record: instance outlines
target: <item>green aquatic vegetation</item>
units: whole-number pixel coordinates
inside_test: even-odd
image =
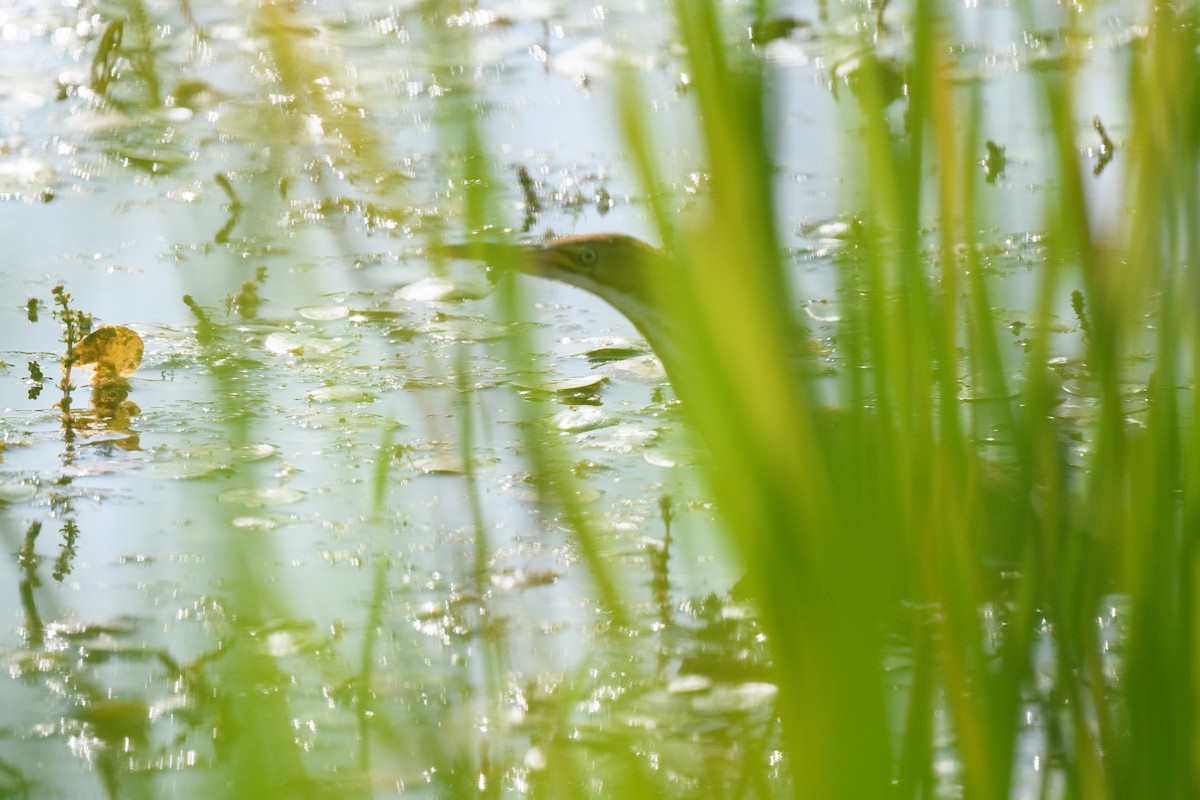
[[[440,4],[110,9],[56,35],[83,40],[65,103],[87,124],[116,126],[80,147],[112,160],[99,175],[135,178],[123,209],[194,221],[200,241],[174,245],[179,321],[151,323],[158,394],[138,421],[146,448],[113,453],[111,426],[43,474],[4,476],[6,531],[16,566],[22,627],[4,653],[12,679],[42,702],[5,705],[20,715],[0,744],[0,794],[430,796],[1123,797],[1194,796],[1194,541],[1200,456],[1195,452],[1197,41],[1195,13],[1155,4],[1134,25],[1101,9],[822,5],[812,20],[767,5],[678,0],[666,12],[475,5],[449,16]],[[655,293],[622,307],[659,352],[594,329],[569,292],[513,273],[563,278],[530,253],[565,253],[593,275],[606,253],[585,248],[620,240]],[[600,106],[622,131],[613,164],[519,145],[507,125],[529,99],[513,97],[523,69],[553,88],[549,126]],[[838,157],[787,150],[799,114],[789,93],[813,88],[827,98]],[[1104,30],[1131,88],[1100,111],[1079,94]],[[974,41],[959,13],[1002,17],[1019,29],[1013,49]],[[14,414],[4,430],[6,464],[30,462],[37,426]],[[69,356],[78,356],[84,320],[66,293],[54,299]],[[574,73],[556,61],[593,30],[605,55]],[[998,115],[989,84],[1004,82],[1037,96],[1011,117]],[[62,779],[42,748],[100,747]],[[125,624],[61,621],[130,604]],[[67,522],[52,554],[38,515]],[[654,240],[660,251],[626,238],[593,238],[601,227]],[[723,571],[680,582],[678,573],[718,561]],[[205,70],[236,51],[250,69]],[[126,525],[130,505],[160,508]],[[55,191],[63,204],[79,194],[65,180]],[[451,256],[488,259],[488,274]],[[120,514],[116,535],[95,520]]]
[[[93,319],[91,315],[81,310],[72,307],[73,298],[61,284],[52,288],[53,306],[52,316],[62,327],[61,341],[65,344],[65,351],[61,359],[61,367],[62,377],[56,385],[61,390],[61,395],[55,406],[60,409],[64,422],[69,426],[73,419],[71,393],[75,388],[72,376],[72,369],[80,359],[75,348],[91,331]]]
[[[706,155],[708,193],[696,218],[680,222],[651,200],[650,210],[671,256],[661,294],[688,350],[672,359],[688,413],[714,453],[712,488],[743,559],[772,645],[789,759],[799,795],[875,797],[890,783],[905,797],[932,792],[933,719],[946,703],[966,797],[1008,797],[1013,788],[1022,707],[1039,706],[1070,797],[1184,792],[1192,780],[1189,759],[1179,748],[1166,771],[1145,770],[1152,740],[1167,751],[1198,738],[1190,717],[1167,699],[1189,694],[1181,682],[1168,691],[1147,670],[1170,661],[1169,682],[1190,675],[1188,519],[1195,501],[1191,479],[1194,395],[1184,392],[1198,347],[1187,271],[1196,231],[1171,220],[1191,219],[1193,189],[1174,179],[1164,153],[1181,153],[1183,172],[1194,180],[1195,134],[1185,122],[1194,107],[1155,108],[1160,88],[1136,93],[1133,148],[1126,201],[1136,212],[1127,230],[1103,234],[1127,259],[1099,248],[1070,126],[1070,57],[1039,80],[1052,131],[1045,257],[1018,355],[1002,350],[992,281],[979,266],[977,239],[987,224],[978,179],[979,93],[954,85],[944,43],[953,37],[949,21],[928,4],[914,9],[904,132],[894,129],[883,111],[896,100],[895,73],[856,72],[851,149],[862,171],[846,176],[862,201],[860,237],[837,259],[843,307],[836,341],[838,419],[830,422],[819,412],[816,385],[797,385],[785,351],[794,323],[774,220],[771,109],[763,61],[728,44],[715,3],[677,3],[676,16],[685,45]],[[1175,82],[1195,71],[1194,24],[1159,8],[1146,51],[1173,55],[1134,60],[1138,80]],[[887,712],[882,666],[902,596],[939,612],[898,628],[913,655],[907,717],[897,735]],[[648,191],[663,182],[642,100],[629,75],[621,110],[628,144]],[[1122,691],[1104,672],[1098,617],[1117,594],[1134,614]],[[1131,419],[1122,387],[1134,379],[1146,338],[1133,321],[1153,310],[1157,351],[1144,414]],[[1070,294],[1083,359],[1063,360],[1055,338],[1073,330],[1051,322],[1064,294]],[[1004,566],[989,565],[979,531],[999,516],[1012,535]],[[1034,652],[1051,647],[1056,663],[1050,689],[1039,689]],[[1095,410],[1077,419],[1063,397],[1093,386]],[[1003,149],[988,141],[987,184],[1003,170]],[[1095,175],[1113,158],[1115,145],[1096,119],[1101,145]],[[998,635],[987,635],[979,621],[984,612],[1001,620]],[[1005,472],[1002,495],[987,489],[989,471]],[[960,400],[965,379],[986,402]],[[922,220],[935,218],[931,258]],[[843,430],[833,441],[816,433],[831,423]],[[1152,120],[1178,121],[1151,135]],[[954,109],[969,109],[965,129]]]
[[[106,426],[118,431],[127,426],[129,416],[137,412],[137,406],[126,400],[131,389],[127,377],[140,366],[143,350],[143,342],[137,332],[122,326],[105,325],[93,330],[93,315],[73,307],[73,298],[61,284],[52,289],[53,307],[52,316],[62,326],[61,340],[66,348],[60,360],[62,378],[55,384],[62,394],[54,406],[60,412],[67,441],[72,441],[81,414],[73,410],[74,372],[75,367],[88,367],[92,370],[90,404],[85,416],[101,421]],[[29,399],[37,399],[44,385],[45,376],[37,361],[29,361]],[[27,305],[29,322],[37,322],[36,300],[31,299]]]

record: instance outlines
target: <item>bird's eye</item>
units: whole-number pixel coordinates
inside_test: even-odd
[[[577,251],[576,257],[579,264],[585,267],[590,267],[596,262],[597,258],[596,250],[591,246],[584,246]]]

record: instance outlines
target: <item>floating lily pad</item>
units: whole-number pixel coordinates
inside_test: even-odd
[[[263,460],[274,455],[276,451],[272,445],[261,443],[234,447],[216,445],[187,448],[166,452],[166,460],[155,465],[153,470],[156,474],[173,479],[188,479],[201,478],[222,470],[231,468],[234,463],[249,463]]]
[[[640,347],[621,348],[605,347],[587,351],[584,355],[590,364],[605,364],[620,361],[631,358],[646,355],[646,348]]]
[[[0,503],[4,503],[8,504],[26,502],[33,499],[36,496],[37,490],[35,486],[29,484],[17,482],[0,482]]]
[[[465,464],[461,456],[455,452],[436,452],[428,455],[414,458],[410,460],[410,466],[418,472],[426,474],[459,475],[465,473]],[[477,467],[489,465],[495,463],[495,459],[483,456],[474,456],[471,460],[472,464]]]
[[[105,325],[93,331],[75,346],[74,354],[78,364],[105,367],[110,371],[122,376],[132,374],[141,363],[144,347],[142,339],[134,330],[123,326]]]
[[[563,379],[553,382],[546,387],[550,391],[556,393],[574,393],[583,390],[597,388],[608,380],[604,375],[592,374]]]
[[[648,354],[605,364],[601,369],[606,374],[616,378],[644,383],[663,383],[666,379],[666,374],[661,362],[656,356]]]
[[[278,332],[268,335],[264,341],[264,346],[268,352],[279,355],[285,354],[302,355],[326,355],[347,347],[352,342],[346,339],[338,338],[331,339],[313,336],[306,336],[285,332]]]
[[[315,321],[333,321],[347,318],[350,312],[348,307],[341,305],[319,305],[317,306],[308,306],[297,309],[297,313],[303,318]]]
[[[644,460],[650,465],[663,468],[674,468],[679,466],[684,463],[657,449],[653,449],[646,451],[643,455]]]
[[[276,452],[276,448],[272,445],[264,443],[250,444],[227,448],[227,452],[237,461],[243,463],[250,463],[260,461],[273,456]]]
[[[440,276],[430,276],[416,281],[398,289],[393,295],[397,300],[427,303],[447,303],[478,299],[488,296],[493,288],[486,280],[477,278],[455,278]]]
[[[273,518],[261,516],[247,516],[236,517],[231,523],[233,527],[241,530],[272,531],[279,527],[279,522]]]
[[[258,508],[285,505],[297,502],[304,497],[304,492],[298,490],[279,487],[247,487],[226,490],[218,495],[218,501],[238,505],[250,508]]]
[[[426,474],[435,474],[458,475],[463,474],[465,470],[462,458],[456,454],[444,453],[413,459],[410,465],[417,471]]]
[[[627,359],[648,354],[648,348],[644,343],[625,337],[603,337],[583,340],[579,343],[588,346],[582,353],[590,364],[603,364]]]
[[[589,406],[580,406],[566,409],[553,415],[550,419],[550,424],[557,430],[574,433],[591,430],[612,425],[616,422],[615,418],[607,412],[600,408]]]
[[[586,375],[552,381],[544,384],[536,385],[514,382],[513,386],[519,389],[556,394],[578,394],[597,389],[609,379],[603,375],[594,373]]]
[[[307,397],[311,400],[322,402],[333,402],[368,403],[373,402],[377,399],[377,395],[366,388],[343,384],[322,387],[308,392]]]
[[[585,431],[577,435],[577,439],[582,445],[616,453],[630,453],[643,447],[658,437],[657,431],[629,424],[623,424],[613,426]]]
[[[469,342],[493,341],[507,335],[508,328],[504,325],[486,320],[474,318],[440,316],[426,323],[419,332],[431,335],[431,336],[452,341]]]
[[[228,463],[210,459],[179,459],[155,465],[151,471],[155,474],[167,478],[177,480],[187,480],[207,477],[221,470],[230,468]]]

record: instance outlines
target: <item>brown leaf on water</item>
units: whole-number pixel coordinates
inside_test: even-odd
[[[135,371],[140,364],[143,353],[143,341],[136,332],[124,326],[106,325],[95,330],[76,345],[74,352],[78,364],[83,365],[95,364],[97,375],[104,374],[129,375]]]

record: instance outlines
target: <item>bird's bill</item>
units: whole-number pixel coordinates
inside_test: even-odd
[[[429,250],[432,254],[446,258],[479,261],[496,270],[514,270],[541,277],[563,279],[571,271],[572,261],[568,255],[552,247],[491,241],[467,241],[469,242],[439,244]]]

